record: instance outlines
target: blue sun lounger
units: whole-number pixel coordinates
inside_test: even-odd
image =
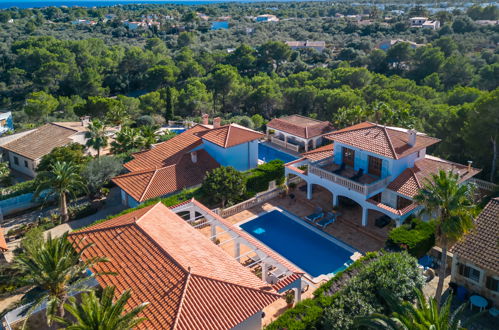
[[[323,229],[324,229],[330,224],[334,223],[336,219],[336,214],[329,213],[327,217],[323,218],[323,219],[316,222],[317,225]]]
[[[324,212],[321,211],[314,213],[304,217],[306,218],[305,219],[309,221],[314,222],[318,220],[324,216]]]

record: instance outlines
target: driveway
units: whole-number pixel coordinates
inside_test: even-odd
[[[51,229],[45,232],[45,236],[49,233],[54,237],[60,236],[68,231],[70,232],[77,229],[87,226],[98,220],[105,219],[107,216],[116,214],[122,211],[126,208],[121,202],[120,189],[115,187],[111,189],[110,193],[107,198],[104,207],[96,213],[86,217],[66,223],[62,224]]]

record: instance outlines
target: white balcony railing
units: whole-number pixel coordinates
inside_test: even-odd
[[[313,165],[308,165],[308,172],[315,175],[320,177],[321,179],[325,179],[329,181],[340,185],[364,195],[369,195],[374,192],[385,187],[389,183],[390,177],[385,178],[377,181],[370,184],[363,184],[333,173]]]
[[[296,152],[300,152],[299,151],[300,146],[298,145],[293,144],[289,142],[286,142],[277,138],[273,136],[272,135],[270,139],[271,141],[271,142],[283,148],[292,150]]]

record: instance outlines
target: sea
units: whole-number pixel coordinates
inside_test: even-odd
[[[194,5],[215,3],[236,2],[242,3],[259,2],[254,0],[202,0],[198,1],[180,0],[128,0],[68,0],[64,1],[50,0],[26,0],[10,1],[0,0],[0,9],[13,8],[11,7],[24,8],[33,8],[48,7],[52,6],[57,7],[67,6],[68,7],[76,6],[83,7],[97,7],[121,5],[142,4],[173,4]],[[293,0],[261,0],[259,1],[272,2],[290,2]]]

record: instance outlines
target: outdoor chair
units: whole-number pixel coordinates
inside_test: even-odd
[[[323,229],[324,229],[329,225],[335,222],[336,218],[336,215],[331,213],[327,213],[329,214],[324,218],[323,219],[316,222],[317,225]]]
[[[314,212],[315,213],[313,213],[309,215],[305,216],[305,219],[309,221],[314,222],[318,220],[324,216],[324,213],[321,208],[316,208]]]
[[[361,168],[360,168],[355,175],[350,178],[351,180],[356,181],[362,177],[363,175],[364,170]]]

